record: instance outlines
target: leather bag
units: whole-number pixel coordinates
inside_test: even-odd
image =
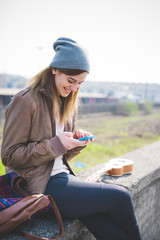
[[[52,208],[55,214],[59,227],[59,236],[51,240],[57,240],[62,235],[63,229],[63,224],[61,216],[57,206],[55,202],[51,196],[42,194],[29,195],[23,188],[25,183],[28,180],[16,173],[11,173],[0,176],[0,237],[3,237],[21,224],[29,220],[36,215],[40,213],[48,211],[48,209]],[[19,230],[19,231],[26,239],[31,240],[37,240],[44,239],[46,238],[41,238],[37,236],[34,236],[26,232]]]

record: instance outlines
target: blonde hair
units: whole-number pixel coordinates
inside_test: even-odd
[[[75,92],[72,91],[67,97],[58,96],[56,87],[55,82],[55,78],[53,74],[52,73],[52,67],[47,67],[35,76],[30,80],[28,85],[36,92],[37,92],[41,89],[45,89],[48,93],[50,96],[52,100],[53,106],[52,112],[54,119],[58,117],[61,123],[69,123],[71,119],[78,111],[78,95],[79,89]],[[68,75],[77,75],[85,71],[80,70],[68,69],[67,69],[57,69],[61,72]]]

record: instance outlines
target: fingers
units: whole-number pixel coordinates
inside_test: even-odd
[[[92,142],[94,141],[93,139],[82,141],[77,140],[83,137],[90,136],[91,136],[93,135],[89,132],[84,131],[82,130],[78,130],[77,132],[76,130],[76,135],[78,139],[73,138],[73,133],[71,132],[64,132],[58,135],[58,136],[66,149],[67,150],[69,150],[76,147],[81,147],[86,146],[88,142]]]
[[[74,139],[73,137],[72,142],[75,146],[75,147],[80,146],[85,146],[86,145],[88,141],[87,140],[83,141],[79,141],[78,139]]]
[[[80,129],[81,130],[77,130],[76,132],[76,135],[78,139],[81,138],[85,137],[84,136],[84,131]]]
[[[62,134],[66,135],[65,136],[73,138],[73,133],[71,132],[63,132]]]
[[[84,131],[80,129],[76,131],[76,135],[78,139],[81,138],[88,136],[92,136],[94,134],[89,133],[91,132]],[[93,142],[94,140],[95,139],[92,139],[88,140],[88,142]]]
[[[58,136],[60,139],[62,143],[66,149],[67,150],[69,150],[76,147],[81,146],[82,146],[82,147],[86,145],[88,143],[85,141],[81,141],[81,142],[76,139],[73,138],[73,134],[70,132],[64,132],[58,135]]]

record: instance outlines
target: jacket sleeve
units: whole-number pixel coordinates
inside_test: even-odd
[[[71,160],[83,150],[86,146],[82,146],[84,147],[77,147],[67,151],[66,157],[67,161],[70,161]],[[77,140],[76,131],[77,116],[78,115],[75,115],[72,120],[71,129],[71,130],[74,134],[74,138],[76,138]]]
[[[67,161],[70,161],[71,160],[83,150],[86,146],[82,147],[77,147],[68,151],[66,155]]]
[[[29,142],[29,136],[32,125],[32,116],[35,110],[34,103],[30,102],[32,101],[27,102],[26,99],[21,96],[17,95],[10,104],[6,112],[6,117],[4,129],[3,134],[3,140],[1,150],[1,155],[3,164],[8,167],[15,168],[26,168],[40,165],[45,164],[50,161],[59,156],[66,153],[65,149],[59,138],[56,136],[50,139],[43,139],[39,141]],[[59,146],[58,148],[55,146]]]

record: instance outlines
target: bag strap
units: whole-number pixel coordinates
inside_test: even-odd
[[[26,197],[30,195],[29,193],[25,191],[24,187],[26,184],[28,180],[25,176],[22,176],[17,173],[19,175],[17,176],[16,177],[12,179],[11,186],[12,190],[19,196],[24,197]]]
[[[61,216],[58,208],[55,202],[51,196],[50,195],[46,195],[48,198],[50,202],[51,206],[53,209],[56,216],[57,221],[59,226],[59,233],[58,237],[54,238],[55,239],[42,238],[28,233],[21,230],[19,230],[20,234],[24,237],[29,240],[46,240],[44,239],[49,240],[58,240],[62,234],[63,232],[63,224]]]

